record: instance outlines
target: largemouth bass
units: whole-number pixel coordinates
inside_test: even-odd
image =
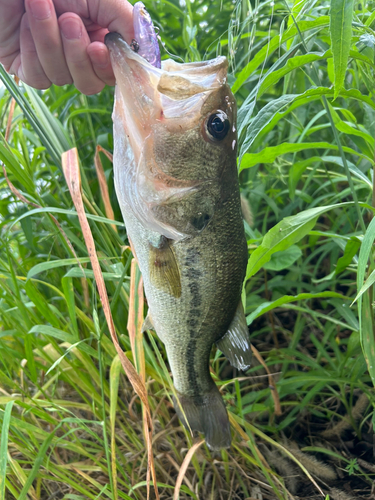
[[[248,256],[241,209],[236,160],[236,102],[227,83],[227,59],[222,57],[203,62],[179,64],[171,60],[164,61],[161,69],[154,67],[132,50],[118,33],[109,33],[106,38],[117,82],[113,117],[114,127],[114,165],[115,187],[130,242],[142,273],[149,312],[144,328],[153,328],[165,345],[177,395],[174,402],[177,414],[185,426],[204,433],[207,444],[212,450],[230,446],[231,438],[227,412],[221,396],[209,373],[209,355],[214,342],[235,367],[245,370],[250,364],[250,347],[247,325],[241,302],[241,294]]]

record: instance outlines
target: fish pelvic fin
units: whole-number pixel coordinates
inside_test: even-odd
[[[246,370],[250,367],[252,355],[248,329],[243,307],[242,302],[240,301],[231,324],[225,335],[216,343],[218,348],[222,351],[231,364],[233,366],[240,370]]]
[[[223,448],[230,448],[231,440],[230,426],[227,412],[221,395],[215,384],[208,394],[197,396],[190,396],[177,393],[178,397],[178,401],[174,397],[174,406],[177,414],[180,420],[186,428],[204,433],[207,446],[211,450],[219,450]]]
[[[145,319],[142,326],[141,332],[144,333],[148,330],[154,330],[155,332],[155,329],[151,315],[150,310],[149,310]]]

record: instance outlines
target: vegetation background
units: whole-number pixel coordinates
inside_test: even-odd
[[[229,409],[233,433],[232,449],[212,455],[201,441],[195,441],[177,420],[171,402],[171,382],[163,345],[152,332],[140,335],[143,306],[139,272],[132,260],[113,187],[112,163],[103,153],[101,158],[104,175],[99,182],[94,160],[97,144],[112,152],[112,122],[113,88],[107,88],[99,95],[86,97],[70,86],[40,92],[13,81],[0,67],[0,157],[13,187],[0,178],[0,499],[65,499],[147,499],[147,449],[143,435],[142,404],[125,375],[111,341],[83,236],[61,167],[61,153],[76,145],[80,155],[83,197],[108,293],[117,334],[126,355],[144,375],[154,427],[153,446],[158,492],[151,486],[150,498],[211,500],[246,499],[374,499],[375,451],[374,423],[375,339],[373,308],[375,219],[374,182],[375,112],[375,1],[263,0],[157,0],[144,2],[159,29],[164,50],[187,61],[227,55],[231,67],[230,81],[238,101],[239,169],[243,197],[251,207],[254,221],[245,222],[250,257],[243,295],[254,352],[254,365],[245,373],[235,372],[217,349],[212,351],[212,370]],[[114,216],[105,197],[106,185]]]

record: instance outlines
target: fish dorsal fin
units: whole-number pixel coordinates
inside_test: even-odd
[[[181,280],[180,273],[171,242],[168,238],[161,235],[159,245],[156,247],[150,244],[150,281],[155,287],[162,290],[176,298],[181,297]]]
[[[249,368],[251,364],[251,358],[252,356],[248,328],[241,300],[240,301],[231,324],[225,335],[217,342],[217,346],[223,353],[233,366],[241,370],[245,370]]]
[[[155,329],[151,316],[150,311],[148,311],[147,315],[143,323],[142,328],[142,333],[146,332],[148,330],[155,330]]]

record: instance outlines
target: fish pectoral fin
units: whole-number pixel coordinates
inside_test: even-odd
[[[231,324],[225,335],[216,343],[218,348],[219,348],[234,367],[241,370],[245,370],[250,367],[252,355],[248,329],[243,307],[241,301],[240,301]]]
[[[163,236],[161,236],[159,245],[157,247],[150,245],[150,281],[155,287],[162,290],[176,298],[181,297],[181,281],[180,272],[173,248],[170,240]]]
[[[155,332],[155,327],[154,327],[150,312],[149,310],[143,323],[142,328],[142,333],[146,332],[148,330],[154,330]]]

